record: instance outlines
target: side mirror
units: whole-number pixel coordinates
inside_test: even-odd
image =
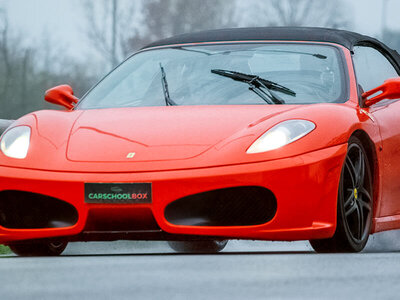
[[[400,98],[400,77],[398,78],[392,78],[385,81],[384,84],[378,87],[366,92],[362,94],[363,102],[364,100],[364,105],[368,107],[382,100],[387,99],[396,99]]]
[[[63,106],[70,110],[74,107],[74,103],[75,105],[79,100],[78,98],[74,96],[72,88],[68,85],[60,85],[50,89],[45,92],[45,97],[44,97],[46,101],[54,104]]]

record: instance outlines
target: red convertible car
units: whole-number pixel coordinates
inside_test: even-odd
[[[352,32],[331,29],[278,27],[216,30],[182,35],[155,42],[130,57],[101,81],[80,100],[74,96],[71,87],[64,85],[47,90],[45,100],[66,107],[65,111],[48,110],[31,113],[15,121],[2,135],[0,143],[0,243],[7,244],[18,255],[58,255],[70,241],[129,240],[168,240],[173,249],[180,251],[209,252],[221,250],[230,239],[285,240],[309,240],[316,252],[357,252],[363,249],[371,233],[400,228],[400,101],[400,56],[378,40]]]

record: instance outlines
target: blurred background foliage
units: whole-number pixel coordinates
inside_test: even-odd
[[[323,1],[319,0],[189,0],[81,0],[77,9],[81,9],[87,21],[81,37],[88,40],[99,55],[101,61],[95,61],[90,58],[82,62],[70,57],[64,53],[62,46],[45,36],[41,42],[28,45],[20,43],[24,38],[24,33],[11,28],[6,9],[0,6],[0,118],[14,119],[31,111],[56,107],[44,102],[43,95],[48,88],[61,84],[70,84],[79,98],[107,71],[115,66],[131,53],[155,40],[183,33],[216,28],[255,26],[316,26],[347,29],[352,29],[351,8],[342,0]],[[397,32],[383,30],[381,38],[395,48],[400,48],[400,38]]]

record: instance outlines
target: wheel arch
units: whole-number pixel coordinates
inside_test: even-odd
[[[358,129],[352,133],[350,137],[353,136],[357,137],[361,142],[367,155],[368,159],[368,163],[372,174],[373,198],[374,203],[373,208],[373,218],[375,218],[377,211],[379,195],[379,168],[377,156],[376,148],[374,143],[367,133],[363,129]],[[373,224],[371,234],[374,230],[374,224]]]
[[[359,238],[359,242],[354,240],[354,236],[349,228],[346,224],[347,223],[344,211],[344,197],[341,189],[342,179],[339,188],[336,207],[337,209],[336,217],[337,215],[336,229],[334,235],[330,238],[310,240],[310,244],[315,251],[320,253],[339,252],[359,252],[364,248],[368,240],[368,235],[374,232],[374,215],[376,211],[376,200],[377,192],[375,188],[377,185],[377,166],[377,154],[375,148],[375,144],[366,131],[360,129],[356,129],[349,135],[347,144],[350,146],[354,143],[360,144],[366,153],[365,153],[371,173],[372,186],[373,190],[373,197],[372,219],[372,223],[363,223],[363,226],[367,226]],[[345,163],[343,161],[341,176],[343,176]],[[349,153],[350,147],[348,147],[346,157]],[[355,183],[352,179],[354,188]],[[361,222],[359,217],[357,221]],[[367,233],[366,238],[365,233]]]

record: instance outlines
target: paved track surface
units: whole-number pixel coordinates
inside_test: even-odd
[[[231,241],[222,253],[214,255],[189,255],[173,253],[164,242],[77,243],[69,245],[62,257],[24,258],[9,255],[0,256],[0,299],[175,299],[354,299],[400,299],[400,231],[375,235],[364,252],[359,254],[314,254],[305,242],[282,243],[270,242]]]

